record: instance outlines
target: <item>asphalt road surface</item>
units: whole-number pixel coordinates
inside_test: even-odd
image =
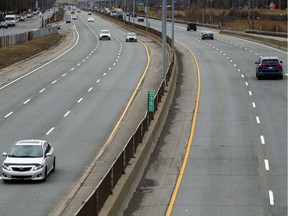
[[[126,32],[103,20],[95,18],[95,22],[87,23],[87,14],[82,13],[78,20],[74,21],[78,34],[77,40],[71,50],[64,55],[50,62],[46,63],[44,67],[36,68],[29,73],[13,82],[0,86],[0,135],[1,139],[0,152],[8,151],[17,140],[24,139],[46,139],[55,147],[56,159],[56,172],[50,175],[45,183],[23,182],[0,183],[0,215],[42,216],[49,214],[52,210],[70,191],[89,165],[92,160],[101,148],[123,111],[147,65],[147,57],[145,47],[140,43],[125,43],[125,37]],[[99,33],[100,29],[109,29],[112,34],[111,40],[99,41]]]
[[[214,34],[215,40],[201,40],[201,32],[208,29],[199,26],[196,32],[192,31],[187,32],[185,25],[176,24],[175,29],[176,48],[181,56],[181,67],[176,94],[166,125],[152,155],[148,166],[124,215],[146,215],[205,216],[210,215],[217,216],[270,215],[287,216],[287,53],[261,44],[218,34],[217,30],[210,29]],[[283,80],[274,80],[268,79],[257,81],[255,74],[255,62],[261,56],[277,56],[282,60],[285,75]],[[159,30],[162,24],[158,21],[150,20],[150,26]],[[201,84],[200,89],[199,100],[196,100],[197,90],[194,86]],[[168,24],[168,35],[171,35],[171,24]],[[195,127],[192,127],[192,119],[195,119]],[[178,174],[182,166],[183,173]],[[198,111],[193,115],[197,106]],[[176,183],[178,175],[180,180]]]

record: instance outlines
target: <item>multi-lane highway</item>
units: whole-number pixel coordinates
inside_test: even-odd
[[[55,147],[56,159],[56,172],[50,175],[45,183],[24,182],[0,183],[0,215],[40,216],[49,214],[56,205],[65,197],[87,168],[92,160],[99,151],[115,125],[127,104],[147,65],[148,59],[146,50],[142,43],[125,43],[125,34],[127,30],[117,28],[111,23],[95,17],[95,22],[87,22],[87,14],[82,12],[74,22],[77,33],[77,39],[71,50],[64,55],[50,62],[44,66],[34,70],[13,82],[1,86],[0,93],[0,135],[1,139],[0,152],[8,151],[14,142],[21,139],[42,139],[47,140]],[[109,29],[112,35],[111,40],[99,40],[99,33],[100,29]]]
[[[280,50],[245,40],[218,34],[218,30],[213,30],[215,40],[201,40],[201,32],[208,29],[199,26],[196,32],[192,31],[187,32],[185,25],[175,24],[175,30],[176,48],[183,57],[183,68],[181,72],[182,82],[178,89],[169,122],[166,126],[155,153],[151,160],[125,215],[191,215],[196,216],[255,215],[287,215],[287,53]],[[269,79],[258,81],[255,76],[255,62],[261,56],[277,56],[282,60],[285,73],[284,80],[273,80]],[[150,19],[150,27],[161,30],[161,22]],[[195,97],[197,90],[187,86],[198,84],[199,98]],[[187,82],[193,75],[198,76],[198,80]],[[168,33],[171,37],[171,24],[168,24]],[[191,112],[190,125],[187,114]],[[191,104],[195,104],[194,109],[190,109]],[[179,152],[172,152],[167,149],[172,149]],[[194,60],[196,64],[190,66]],[[192,114],[194,123],[192,124]]]

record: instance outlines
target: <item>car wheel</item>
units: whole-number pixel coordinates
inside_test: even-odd
[[[101,40],[102,40],[101,36],[100,39]]]
[[[128,42],[127,38],[126,41],[127,42]]]
[[[281,75],[280,74],[279,79],[283,79],[283,75]]]
[[[137,39],[135,39],[135,42],[137,42]]]
[[[45,172],[44,173],[43,180],[41,181],[45,182],[47,177],[47,167],[45,167]]]
[[[111,38],[108,39],[111,40]]]
[[[56,166],[56,158],[54,156],[53,167],[51,171],[52,173],[55,172]]]
[[[256,77],[258,78],[256,79],[261,80],[261,77],[259,76]]]

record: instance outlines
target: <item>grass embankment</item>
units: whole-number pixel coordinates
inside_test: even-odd
[[[61,39],[62,39],[63,35],[57,34],[51,34],[53,35],[48,35],[37,39],[20,44],[14,45],[9,46],[4,48],[0,48],[0,69],[4,68],[15,63],[28,58],[41,52],[47,50],[58,43]]]

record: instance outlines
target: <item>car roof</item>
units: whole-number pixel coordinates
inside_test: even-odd
[[[36,140],[32,139],[30,140],[21,140],[15,143],[17,144],[14,145],[42,145],[46,142],[48,141],[42,140]]]
[[[260,58],[263,60],[268,59],[280,59],[278,57],[274,56],[264,56],[266,57],[261,56]]]

